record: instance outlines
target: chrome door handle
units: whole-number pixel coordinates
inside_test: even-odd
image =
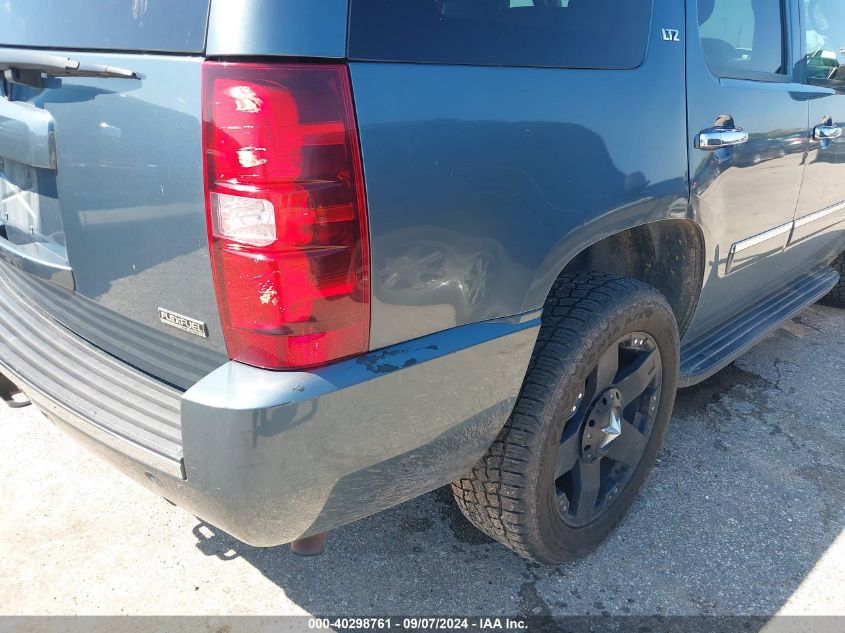
[[[819,125],[814,128],[813,136],[815,140],[820,141],[840,138],[843,132],[842,128],[834,125]]]
[[[736,146],[746,143],[749,139],[749,134],[745,132],[740,128],[736,128],[714,127],[701,131],[696,139],[696,148],[707,151],[714,151],[726,147]]]

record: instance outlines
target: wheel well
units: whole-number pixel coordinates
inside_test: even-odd
[[[664,220],[636,227],[610,236],[588,247],[569,262],[561,274],[582,270],[599,272],[636,279],[655,287],[665,296],[673,311],[682,337],[690,322],[698,302],[703,280],[705,250],[701,232],[693,222],[686,220]]]

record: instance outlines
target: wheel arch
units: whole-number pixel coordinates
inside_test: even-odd
[[[555,280],[563,274],[578,271],[595,271],[639,280],[654,287],[664,295],[672,308],[682,337],[690,324],[698,304],[704,282],[706,263],[706,250],[704,234],[697,222],[684,218],[668,218],[637,225],[595,238],[587,244],[571,250],[569,257],[548,260],[532,292],[542,291],[540,302],[544,302]],[[561,243],[570,243],[573,237]]]

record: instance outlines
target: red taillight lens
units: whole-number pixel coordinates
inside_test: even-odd
[[[208,223],[212,265],[226,343],[231,358],[248,364],[275,369],[312,367],[368,350],[370,310],[368,233],[363,179],[358,140],[347,68],[339,65],[274,65],[207,62],[204,67],[204,132]]]

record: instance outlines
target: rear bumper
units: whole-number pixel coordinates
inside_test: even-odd
[[[41,326],[55,328],[45,338],[19,324],[8,298],[0,304],[0,369],[58,424],[144,486],[249,544],[269,547],[342,525],[395,505],[447,483],[467,471],[492,442],[512,409],[540,326],[536,315],[464,326],[308,372],[271,372],[229,362],[204,378],[185,393],[174,392],[110,358],[41,315]],[[108,362],[121,375],[110,378],[110,390],[95,388],[103,368],[97,362]],[[157,449],[156,431],[175,440],[166,445],[167,455]],[[179,416],[167,418],[168,401],[178,395]],[[131,394],[138,396],[135,415],[127,421],[125,414]],[[60,337],[64,344],[57,350],[53,338]],[[113,393],[115,381],[124,391]],[[150,397],[143,403],[139,390]]]

